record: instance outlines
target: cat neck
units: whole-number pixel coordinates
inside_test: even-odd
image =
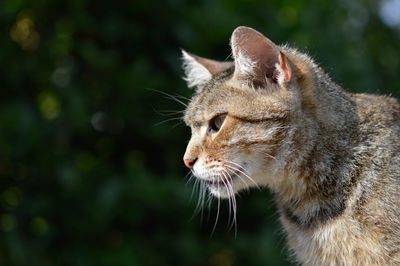
[[[318,225],[342,213],[345,208],[345,200],[350,192],[357,174],[354,166],[356,162],[355,151],[357,144],[357,130],[358,118],[352,98],[330,79],[319,67],[312,65],[315,80],[320,82],[312,81],[313,87],[308,89],[313,90],[311,95],[313,103],[307,114],[298,117],[298,121],[290,133],[292,141],[282,148],[292,153],[290,158],[281,169],[279,180],[284,180],[274,188],[276,201],[282,215],[300,228],[307,229]]]

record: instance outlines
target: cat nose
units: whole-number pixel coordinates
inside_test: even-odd
[[[197,158],[193,159],[184,159],[184,162],[186,166],[190,169],[192,169],[194,165],[197,160]]]

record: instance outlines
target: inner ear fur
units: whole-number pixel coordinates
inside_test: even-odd
[[[214,76],[232,67],[235,64],[232,62],[221,62],[201,57],[187,52],[182,49],[183,61],[183,67],[185,72],[185,76],[184,78],[190,88],[195,87],[196,91],[200,91],[212,78]]]
[[[248,27],[240,26],[234,30],[231,39],[231,46],[235,64],[234,78],[238,80],[243,80],[252,83],[258,87],[262,86],[266,86],[271,83],[276,84],[281,84],[290,81],[292,74],[291,68],[288,60],[285,54],[270,40],[257,31]]]

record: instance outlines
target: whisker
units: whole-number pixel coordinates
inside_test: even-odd
[[[196,179],[194,186],[195,190],[193,191],[199,192],[199,194],[196,205],[195,209],[191,218],[191,219],[195,216],[199,214],[200,210],[200,206],[202,190],[201,182],[200,181]]]
[[[167,97],[164,98],[173,100],[181,104],[186,107],[187,107],[187,104],[178,99],[178,97],[186,99],[185,98],[185,97],[177,95],[177,96],[172,95],[165,92],[153,89],[148,89],[154,91],[163,95]]]
[[[238,169],[234,168],[231,166],[226,166],[229,168],[225,170],[232,172],[230,173],[234,174],[236,172],[234,171],[238,171]],[[250,188],[247,182],[245,182],[245,180],[239,175],[236,176],[246,185],[247,189],[249,189]]]
[[[224,61],[226,61],[230,58],[234,58],[233,57],[232,51],[225,59]]]
[[[182,122],[184,121],[181,121],[177,123],[172,126],[172,128],[174,128],[184,123]]]
[[[197,179],[195,179],[194,182],[190,198],[190,200],[192,200],[195,193],[197,192],[198,188],[199,180]]]
[[[231,168],[229,169],[232,169],[241,173],[248,176],[249,178],[249,174],[245,168],[244,168],[240,165],[232,161],[226,161],[226,166],[229,167]],[[233,173],[235,172],[231,170],[233,172]]]
[[[236,218],[237,208],[235,194],[233,190],[232,183],[232,178],[228,172],[227,171],[223,171],[222,173],[226,179],[228,184],[229,184],[229,187],[227,187],[228,191],[229,191],[230,197],[229,197],[232,202],[232,207],[233,215],[232,222],[229,226],[229,220],[228,222],[228,226],[230,231],[234,225],[235,227],[235,238],[237,235],[237,222]],[[230,215],[229,218],[230,220]],[[229,176],[229,180],[228,179]],[[228,181],[230,180],[230,182]]]
[[[204,200],[206,196],[207,190],[203,182],[199,182],[201,183],[201,191],[199,195],[200,199],[201,197],[201,202],[199,206],[200,210],[201,210],[200,214],[201,218],[200,223],[203,224],[204,214]]]
[[[212,196],[211,193],[208,193],[208,195],[207,202],[206,202],[208,214],[207,216],[207,220],[209,223],[211,214],[211,209],[212,203],[215,197]]]
[[[186,97],[182,95],[175,94],[175,97],[178,98],[189,101],[192,100],[188,97]]]
[[[224,173],[222,171],[220,178],[223,183],[225,187],[228,192],[228,206],[229,204],[228,210],[229,208],[228,224],[227,226],[229,227],[230,220],[232,215],[231,208],[232,210],[231,200],[231,196],[230,191],[228,186],[230,186],[230,184],[229,182],[225,177]]]
[[[182,118],[178,117],[180,118],[172,118],[161,121],[153,125],[154,127],[157,126],[158,126],[167,122],[177,120],[182,120]],[[179,122],[182,123],[182,121]]]
[[[246,177],[253,183],[254,183],[257,188],[261,190],[261,189],[257,183],[246,173],[243,171],[246,171],[243,167],[236,163],[229,161],[225,162],[227,163],[226,166],[231,169],[235,171],[237,171],[244,175]],[[236,165],[237,165],[237,167],[233,166]],[[233,165],[229,165],[229,164],[233,164]]]
[[[228,161],[226,162],[234,165],[240,168],[241,169],[245,170],[246,172],[246,169],[242,168],[244,167],[239,164],[235,162],[231,161]]]
[[[220,205],[221,203],[220,197],[217,197],[218,204],[217,205],[217,210],[216,219],[211,233],[211,237],[213,235],[216,228],[217,223],[219,218],[220,209]],[[217,186],[218,192],[219,193],[220,193],[219,182],[218,184],[218,188]]]
[[[242,174],[255,185],[257,189],[261,190],[261,189],[257,183],[255,182],[253,178],[252,178],[248,175],[239,169],[236,168],[231,166],[227,165],[228,169],[229,167],[230,169],[233,173],[236,171],[237,171]],[[247,183],[248,182],[244,182],[247,184],[248,189],[249,188],[248,184]]]
[[[195,177],[193,173],[193,171],[189,171],[184,177],[184,179],[188,179],[187,180],[185,184],[186,185],[188,185]]]
[[[155,107],[151,106],[151,107],[156,114],[157,112],[157,114],[162,116],[179,115],[183,115],[185,111],[186,110],[157,110]]]
[[[239,164],[232,161],[227,161],[227,163],[226,161],[227,165],[235,169],[248,176],[249,176],[249,174],[247,170],[242,166]]]
[[[161,110],[159,111],[155,110],[155,112],[156,112],[160,115],[164,116],[177,115],[183,115],[185,111],[185,110],[178,111],[176,110]]]

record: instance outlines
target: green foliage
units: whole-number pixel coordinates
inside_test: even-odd
[[[363,91],[399,95],[400,41],[398,25],[386,26],[379,16],[380,5],[371,1],[321,1],[315,0],[185,1],[179,0],[157,1],[111,1],[77,0],[63,1],[3,0],[0,6],[1,37],[0,50],[0,229],[0,265],[282,265],[288,263],[284,237],[279,228],[276,211],[268,191],[247,193],[238,199],[238,236],[226,226],[229,214],[225,204],[213,237],[211,233],[215,218],[215,207],[211,207],[209,220],[205,211],[203,224],[199,215],[191,218],[197,199],[190,200],[192,184],[185,185],[185,170],[181,158],[190,133],[182,124],[173,127],[178,120],[157,124],[172,117],[163,116],[163,110],[183,110],[182,106],[154,90],[190,97],[191,93],[181,79],[180,48],[215,59],[223,60],[229,56],[228,38],[238,24],[254,27],[278,43],[289,43],[309,52],[338,82],[353,91]]]

